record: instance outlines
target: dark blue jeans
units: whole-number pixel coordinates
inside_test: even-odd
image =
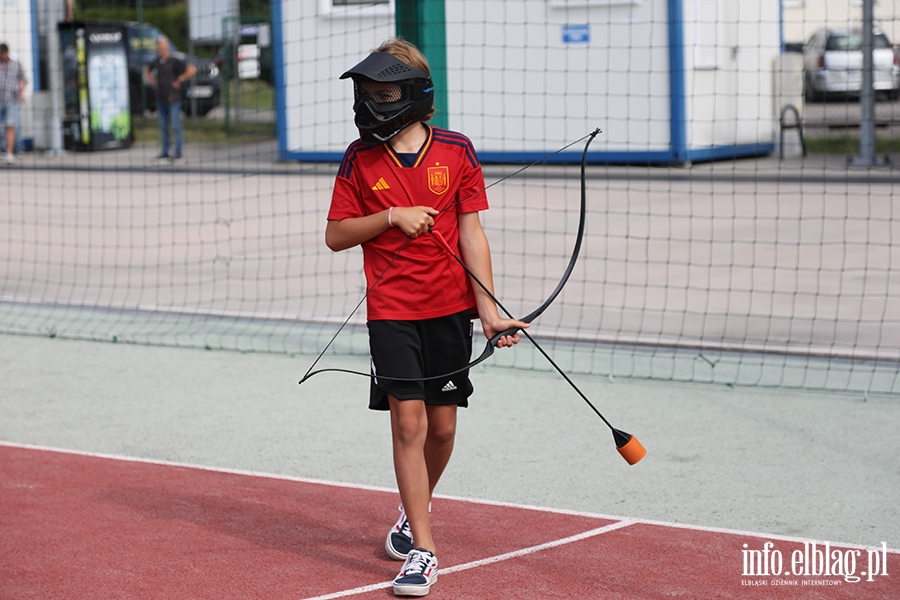
[[[181,107],[181,102],[175,102],[173,103],[162,103],[158,104],[157,109],[158,121],[162,136],[162,155],[169,155],[170,138],[169,137],[169,122],[175,134],[175,151],[173,156],[178,156],[182,155],[183,139],[180,111]]]

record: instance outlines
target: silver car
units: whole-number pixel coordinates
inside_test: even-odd
[[[817,99],[829,94],[859,95],[862,88],[862,75],[863,55],[861,50],[863,33],[858,29],[822,29],[813,34],[804,47],[805,92],[808,100]],[[873,32],[873,44],[874,90],[887,93],[891,98],[896,98],[900,92],[900,55],[882,31],[876,28]]]

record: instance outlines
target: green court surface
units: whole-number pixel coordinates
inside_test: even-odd
[[[557,374],[492,367],[478,367],[472,375],[476,390],[469,409],[461,411],[455,454],[437,491],[441,494],[635,518],[876,546],[900,547],[900,511],[896,501],[900,480],[896,457],[900,454],[900,403],[896,396],[859,395],[576,376],[575,382],[614,425],[636,435],[649,452],[643,461],[631,467],[618,456],[609,429]],[[394,484],[387,415],[366,410],[368,379],[339,374],[321,374],[301,386],[297,383],[313,361],[314,355],[267,354],[65,340],[33,336],[1,335],[0,340],[0,441],[392,488]],[[367,370],[367,358],[327,356],[319,365]],[[497,352],[531,352],[524,340],[519,348]]]

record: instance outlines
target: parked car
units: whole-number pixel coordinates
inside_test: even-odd
[[[862,89],[862,77],[863,55],[861,48],[863,35],[860,29],[822,29],[813,34],[804,47],[805,94],[808,99],[816,99],[830,94],[859,95]],[[891,98],[896,98],[900,93],[900,56],[883,31],[876,28],[873,32],[873,50],[874,90],[887,93]]]
[[[155,111],[157,102],[155,89],[144,78],[144,67],[157,57],[156,41],[163,33],[151,24],[130,22],[126,25],[128,29],[129,61],[129,80],[132,113],[140,114],[144,109]],[[218,67],[213,60],[200,58],[186,54],[178,50],[170,41],[170,48],[173,55],[182,60],[193,65],[197,69],[197,73],[190,81],[185,93],[183,108],[187,114],[193,114],[196,106],[196,113],[203,116],[221,103],[221,83]]]
[[[239,75],[240,69],[239,61],[241,60],[239,47],[235,48],[234,46],[228,45],[221,47],[213,60],[223,75],[233,77]],[[259,70],[258,78],[272,86],[274,85],[274,79],[273,52],[271,44],[264,46],[257,46],[258,52],[257,58]]]

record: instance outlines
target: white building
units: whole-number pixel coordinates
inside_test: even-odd
[[[772,64],[780,49],[780,0],[507,0],[445,0],[446,30],[447,126],[472,137],[482,161],[526,162],[538,158],[600,126],[604,132],[592,146],[591,161],[618,163],[678,163],[764,154],[774,149],[776,126],[772,108]],[[338,160],[346,146],[358,136],[352,123],[352,84],[337,77],[395,31],[392,2],[361,6],[336,6],[338,0],[273,0],[280,155],[286,160]],[[575,151],[552,159],[570,162],[581,156]]]

